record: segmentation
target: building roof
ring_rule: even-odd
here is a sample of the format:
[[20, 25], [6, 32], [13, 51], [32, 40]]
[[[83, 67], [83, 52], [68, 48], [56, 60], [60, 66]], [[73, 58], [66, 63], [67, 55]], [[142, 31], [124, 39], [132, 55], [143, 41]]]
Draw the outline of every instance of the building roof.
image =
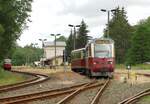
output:
[[[56, 41], [56, 46], [60, 46], [65, 47], [66, 45], [67, 44], [63, 41]], [[55, 46], [55, 43], [53, 42], [44, 42], [44, 46], [47, 47], [51, 46]]]
[[[55, 59], [55, 55], [54, 57], [46, 59], [46, 61]], [[63, 55], [58, 55], [60, 56], [56, 56], [56, 58], [63, 58]]]

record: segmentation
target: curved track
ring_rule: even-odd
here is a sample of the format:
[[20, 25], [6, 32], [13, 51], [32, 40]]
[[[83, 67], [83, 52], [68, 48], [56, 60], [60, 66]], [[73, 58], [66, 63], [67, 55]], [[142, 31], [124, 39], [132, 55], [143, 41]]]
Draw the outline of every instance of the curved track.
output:
[[56, 104], [65, 104], [71, 100], [74, 96], [76, 96], [83, 91], [89, 89], [97, 87], [100, 87], [100, 91], [98, 93], [98, 97], [96, 94], [96, 96], [91, 103], [92, 104], [97, 104], [99, 97], [100, 97], [99, 94], [101, 94], [104, 90], [108, 84], [109, 83], [109, 79], [104, 83], [98, 83], [97, 81], [96, 85], [92, 85], [89, 83], [81, 87], [73, 92], [69, 95], [67, 96]]
[[98, 92], [90, 104], [98, 104], [100, 97], [101, 96], [103, 92], [106, 88], [108, 85], [110, 81], [110, 79], [108, 79], [102, 87], [101, 86]]
[[[99, 84], [97, 84], [93, 85], [95, 82], [96, 81], [92, 81], [92, 82], [81, 84], [65, 88], [58, 89], [46, 91], [41, 92], [37, 93], [33, 93], [25, 95], [18, 96], [14, 97], [4, 98], [0, 99], [0, 103], [1, 102], [5, 104], [16, 104], [25, 103], [31, 101], [33, 101], [44, 98], [53, 98], [57, 96], [64, 95], [71, 93], [77, 90], [78, 89], [79, 89], [84, 86], [89, 85], [88, 88], [99, 86]], [[90, 85], [91, 83], [92, 85]]]
[[147, 90], [142, 91], [139, 93], [133, 96], [122, 101], [117, 104], [130, 104], [136, 101], [142, 97], [145, 96], [150, 95], [150, 89], [145, 89]]
[[[68, 95], [57, 103], [58, 104], [63, 104], [67, 103], [81, 92], [85, 90], [90, 89], [97, 87], [99, 87], [99, 90], [96, 95], [93, 99], [90, 104], [97, 104], [101, 101], [99, 101], [100, 97], [105, 89], [109, 84], [110, 80], [109, 79], [104, 82], [106, 83], [99, 83], [99, 82], [95, 80], [88, 83], [86, 83], [69, 87], [65, 88], [57, 89], [46, 91], [39, 92], [37, 93], [33, 93], [25, 95], [11, 97], [5, 98], [1, 98], [0, 101], [3, 104], [15, 104], [26, 103], [28, 102], [37, 100], [45, 98], [54, 98], [61, 95]], [[129, 104], [142, 97], [148, 95], [150, 95], [150, 89], [147, 89], [137, 94], [136, 95], [126, 99], [118, 103], [119, 104]], [[45, 80], [47, 80], [48, 77], [46, 76], [42, 77], [44, 76], [39, 74], [38, 75], [34, 75], [36, 76], [35, 80], [32, 79], [31, 84], [29, 80], [29, 84], [28, 81], [26, 86], [41, 82]], [[24, 87], [24, 85], [25, 83], [21, 84], [17, 84], [16, 88], [18, 88], [17, 86], [21, 86], [21, 88]], [[149, 74], [146, 74], [146, 76], [150, 76]], [[15, 87], [14, 88], [11, 89], [15, 89]], [[142, 73], [141, 75], [143, 75]], [[1, 92], [1, 88], [0, 90]]]
[[34, 78], [24, 81], [19, 83], [13, 84], [8, 85], [0, 86], [0, 92], [4, 92], [17, 89], [21, 88], [35, 84], [40, 83], [44, 81], [48, 80], [49, 77], [45, 75], [32, 73], [23, 72], [15, 71], [11, 71], [11, 72], [23, 74], [30, 75], [34, 77]]
[[[117, 104], [131, 104], [137, 102], [135, 101], [139, 101], [137, 100], [145, 96], [150, 95], [150, 88], [149, 88], [147, 89], [146, 89], [140, 92], [135, 95], [123, 100], [124, 101], [122, 101]], [[142, 75], [148, 77], [150, 77], [150, 74], [145, 74], [137, 73], [137, 75]], [[120, 74], [120, 73], [119, 72], [119, 74]]]

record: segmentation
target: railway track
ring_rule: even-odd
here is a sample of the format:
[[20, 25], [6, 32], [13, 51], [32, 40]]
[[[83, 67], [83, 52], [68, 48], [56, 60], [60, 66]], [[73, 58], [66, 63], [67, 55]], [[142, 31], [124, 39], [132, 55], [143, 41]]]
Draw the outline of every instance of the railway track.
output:
[[145, 96], [150, 95], [150, 88], [145, 90], [144, 90], [135, 95], [124, 100], [118, 103], [119, 104], [131, 104], [137, 102], [135, 101], [139, 101], [137, 100]]
[[[63, 95], [67, 95], [64, 99], [60, 100], [57, 104], [63, 104], [67, 103], [76, 96], [82, 92], [86, 90], [94, 88], [98, 88], [99, 86], [99, 90], [96, 95], [92, 100], [90, 104], [98, 104], [100, 102], [100, 98], [103, 92], [108, 85], [110, 81], [108, 78], [108, 80], [104, 82], [106, 83], [99, 83], [96, 81], [95, 80], [89, 83], [80, 84], [78, 85], [65, 88], [57, 89], [47, 91], [37, 92], [39, 93], [34, 93], [18, 96], [11, 97], [5, 98], [0, 98], [0, 103], [5, 104], [18, 104], [30, 102], [41, 99], [51, 98], [55, 98], [55, 97]], [[150, 89], [147, 89], [135, 95], [120, 102], [117, 104], [130, 104], [136, 101], [142, 97], [148, 95], [150, 95]], [[39, 78], [40, 76], [39, 74], [39, 76], [37, 75]], [[43, 78], [39, 79], [42, 80], [42, 79]], [[145, 75], [148, 76], [150, 75]]]
[[48, 76], [40, 74], [30, 73], [25, 72], [11, 71], [11, 72], [24, 74], [33, 76], [34, 78], [24, 81], [19, 83], [13, 84], [8, 85], [0, 86], [0, 93], [5, 92], [12, 90], [13, 90], [25, 87], [35, 84], [40, 83], [44, 81], [48, 80]]
[[71, 100], [74, 96], [76, 96], [83, 91], [91, 88], [100, 87], [100, 88], [97, 94], [92, 101], [91, 104], [97, 104], [98, 102], [98, 98], [99, 100], [100, 96], [104, 90], [107, 86], [109, 82], [109, 78], [105, 83], [101, 84], [98, 84], [97, 82], [97, 86], [89, 86], [89, 84], [87, 84], [81, 87], [70, 94], [63, 99], [58, 102], [57, 104], [65, 104]]
[[108, 85], [110, 81], [110, 80], [109, 78], [101, 88], [100, 86], [100, 88], [96, 95], [90, 104], [98, 104], [98, 103], [100, 99], [100, 97], [105, 89]]
[[[65, 95], [75, 91], [81, 87], [86, 86], [84, 85], [88, 85], [88, 89], [89, 88], [95, 87], [100, 85], [100, 83], [98, 84], [94, 84], [96, 83], [95, 79], [94, 81], [87, 83], [77, 85], [65, 88], [57, 89], [46, 91], [35, 93], [33, 93], [25, 95], [18, 96], [5, 98], [1, 98], [0, 101], [2, 104], [17, 104], [24, 103], [37, 100], [44, 98], [44, 99], [47, 98], [53, 98], [61, 95]], [[103, 84], [102, 82], [101, 85]]]
[[[124, 101], [122, 101], [117, 104], [131, 104], [137, 102], [135, 101], [139, 101], [137, 100], [145, 96], [150, 95], [150, 88], [149, 88], [147, 89], [146, 89], [140, 92], [135, 95], [123, 100]], [[142, 75], [148, 77], [150, 77], [150, 74], [145, 74], [137, 73], [137, 75]], [[118, 74], [120, 74], [119, 72]], [[124, 74], [126, 74], [125, 72]]]

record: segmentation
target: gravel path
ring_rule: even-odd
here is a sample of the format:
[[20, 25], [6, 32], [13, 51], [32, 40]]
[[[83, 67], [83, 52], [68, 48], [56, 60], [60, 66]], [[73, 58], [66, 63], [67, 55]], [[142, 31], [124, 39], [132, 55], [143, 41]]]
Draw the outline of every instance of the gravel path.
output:
[[146, 83], [140, 84], [131, 85], [130, 83], [122, 83], [118, 81], [114, 80], [112, 80], [110, 85], [109, 86], [104, 92], [102, 95], [101, 99], [100, 100], [99, 104], [116, 104], [121, 101], [129, 97], [134, 95], [139, 92], [143, 90], [143, 89], [150, 88], [150, 83]]
[[54, 89], [60, 88], [67, 87], [74, 85], [83, 83], [88, 82], [91, 80], [87, 78], [87, 77], [79, 75], [79, 74], [71, 72], [60, 72], [56, 74], [52, 74], [51, 73], [50, 78], [48, 81], [40, 83], [41, 84], [36, 84], [32, 86], [30, 86], [16, 90], [11, 91], [3, 93], [0, 93], [0, 98], [8, 97], [13, 96], [17, 96], [19, 95], [32, 93], [42, 91]]

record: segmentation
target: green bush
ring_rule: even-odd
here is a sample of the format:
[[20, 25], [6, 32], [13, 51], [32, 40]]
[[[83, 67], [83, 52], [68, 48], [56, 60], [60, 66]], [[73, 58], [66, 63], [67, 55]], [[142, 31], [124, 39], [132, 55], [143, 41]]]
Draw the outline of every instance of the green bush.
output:
[[0, 69], [0, 85], [4, 85], [11, 84], [23, 81], [27, 78], [26, 76], [19, 74], [6, 71], [1, 68]]

